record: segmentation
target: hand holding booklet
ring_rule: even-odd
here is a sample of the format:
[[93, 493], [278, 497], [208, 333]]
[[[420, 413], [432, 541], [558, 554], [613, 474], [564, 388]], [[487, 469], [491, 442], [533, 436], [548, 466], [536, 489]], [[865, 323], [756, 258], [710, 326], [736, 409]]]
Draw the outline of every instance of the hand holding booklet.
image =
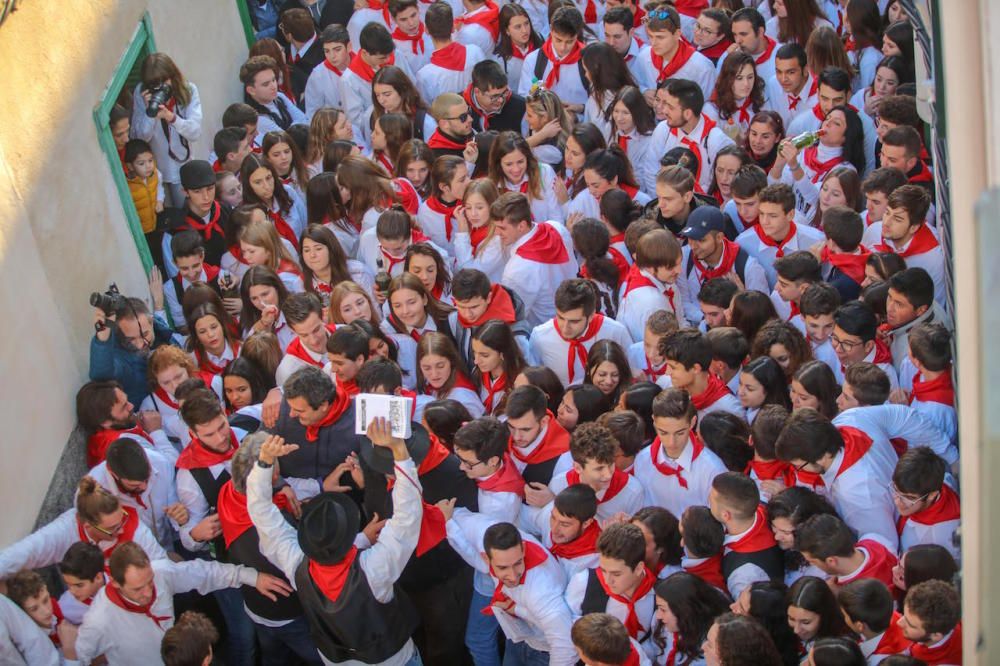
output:
[[372, 420], [379, 417], [386, 418], [390, 423], [392, 436], [407, 440], [411, 435], [412, 398], [393, 395], [361, 393], [355, 397], [355, 433], [359, 435], [365, 435]]

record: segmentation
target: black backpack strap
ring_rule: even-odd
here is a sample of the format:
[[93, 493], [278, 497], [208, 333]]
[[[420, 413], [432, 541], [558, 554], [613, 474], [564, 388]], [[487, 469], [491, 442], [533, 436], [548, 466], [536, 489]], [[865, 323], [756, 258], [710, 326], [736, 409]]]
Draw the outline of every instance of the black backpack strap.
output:
[[542, 49], [537, 49], [536, 52], [537, 53], [534, 71], [534, 78], [540, 82], [543, 81], [545, 70], [549, 63], [549, 59]]
[[746, 286], [746, 277], [745, 272], [747, 261], [749, 257], [746, 251], [741, 248], [740, 249], [737, 255], [734, 267], [736, 273]]
[[413, 126], [413, 138], [414, 138], [426, 141], [424, 134], [424, 124], [427, 113], [426, 110], [418, 109], [415, 114]]
[[598, 578], [596, 569], [589, 569], [587, 584], [581, 606], [581, 611], [582, 615], [593, 613], [605, 613], [609, 597], [608, 593], [605, 591]]

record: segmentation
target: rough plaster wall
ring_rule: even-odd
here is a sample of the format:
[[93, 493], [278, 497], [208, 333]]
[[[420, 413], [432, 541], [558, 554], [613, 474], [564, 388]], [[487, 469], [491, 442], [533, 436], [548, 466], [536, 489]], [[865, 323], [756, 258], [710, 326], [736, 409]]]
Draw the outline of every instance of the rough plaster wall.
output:
[[51, 483], [52, 489], [42, 520], [68, 505], [71, 489], [82, 468], [82, 452], [78, 441], [62, 456], [74, 427], [74, 394], [87, 377], [92, 315], [87, 296], [115, 280], [126, 294], [147, 295], [143, 273], [104, 154], [100, 150], [92, 116], [145, 10], [150, 12], [156, 48], [171, 55], [185, 74], [198, 85], [203, 101], [203, 139], [193, 147], [196, 158], [207, 155], [224, 107], [240, 97], [236, 69], [246, 56], [246, 45], [234, 0], [91, 0], [67, 4], [28, 0], [0, 28], [0, 90], [7, 91], [0, 106], [0, 313], [0, 375], [0, 423], [5, 424], [0, 445], [0, 504], [6, 508], [0, 527], [0, 547], [30, 531]]

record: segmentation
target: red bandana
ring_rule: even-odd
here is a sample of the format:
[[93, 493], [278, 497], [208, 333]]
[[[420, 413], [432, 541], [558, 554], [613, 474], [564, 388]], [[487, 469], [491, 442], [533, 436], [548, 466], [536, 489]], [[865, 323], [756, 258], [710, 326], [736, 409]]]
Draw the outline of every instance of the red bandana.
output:
[[906, 523], [911, 520], [915, 523], [923, 525], [933, 525], [950, 521], [959, 520], [961, 516], [959, 495], [947, 485], [942, 485], [939, 498], [932, 504], [926, 508], [914, 514], [900, 518], [897, 523], [897, 530], [901, 534]]
[[725, 548], [729, 551], [744, 553], [758, 552], [773, 547], [777, 544], [770, 526], [764, 505], [758, 505], [755, 516], [754, 524], [746, 534], [738, 540], [726, 544]]
[[551, 90], [553, 86], [559, 82], [560, 78], [560, 70], [563, 65], [572, 65], [577, 63], [581, 57], [583, 45], [581, 41], [576, 42], [568, 55], [561, 59], [556, 55], [550, 38], [546, 40], [542, 46], [542, 51], [549, 61], [551, 68], [543, 83], [545, 88]]
[[552, 554], [560, 559], [573, 559], [597, 553], [597, 541], [601, 532], [600, 527], [596, 519], [593, 519], [591, 523], [582, 532], [578, 537], [569, 542], [561, 544], [554, 543], [549, 549]]
[[486, 238], [490, 231], [489, 225], [481, 225], [483, 226], [471, 228], [469, 232], [472, 249], [474, 254], [477, 252], [481, 244]]
[[665, 63], [662, 57], [651, 50], [650, 55], [653, 66], [658, 71], [656, 83], [658, 84], [665, 80], [674, 76], [690, 59], [697, 50], [685, 38], [680, 38], [677, 50], [669, 62]]
[[52, 629], [48, 636], [53, 643], [57, 648], [61, 648], [61, 641], [57, 629], [59, 625], [65, 618], [64, 614], [57, 600], [54, 597], [50, 598], [53, 615], [53, 624]]
[[850, 581], [866, 578], [876, 579], [884, 583], [888, 589], [892, 589], [893, 583], [892, 569], [897, 565], [898, 561], [896, 555], [888, 550], [885, 546], [875, 540], [865, 539], [858, 542], [855, 547], [864, 551], [867, 557], [861, 569], [852, 575], [835, 577], [836, 583], [840, 585], [845, 585]]
[[394, 170], [394, 166], [391, 161], [386, 154], [382, 151], [375, 151], [374, 154], [375, 161], [379, 164], [385, 169], [387, 173], [391, 175]]
[[453, 234], [453, 225], [454, 213], [459, 204], [457, 200], [453, 202], [449, 205], [440, 200], [437, 196], [430, 196], [425, 203], [429, 209], [441, 215], [444, 219], [446, 239], [451, 243]]
[[865, 456], [872, 446], [872, 441], [870, 437], [862, 431], [850, 426], [843, 426], [837, 428], [841, 435], [844, 442], [844, 455], [840, 467], [834, 476], [835, 480]]
[[[658, 436], [657, 436], [650, 447], [652, 463], [658, 471], [666, 476], [676, 476], [680, 487], [687, 489], [688, 485], [687, 481], [682, 475], [684, 468], [680, 465], [672, 466], [660, 461], [658, 455], [662, 445]], [[700, 454], [704, 446], [703, 442], [697, 432], [693, 430], [689, 434], [690, 443], [693, 448], [691, 460], [692, 464]]]
[[[421, 556], [431, 549], [435, 547], [446, 538], [446, 521], [443, 514], [439, 508], [422, 500], [423, 510], [419, 535], [415, 551], [417, 557]], [[427, 474], [435, 469], [448, 458], [450, 452], [436, 435], [429, 434], [430, 445], [427, 453], [417, 469], [418, 477]], [[390, 491], [395, 484], [395, 479], [387, 479], [387, 487]]]
[[919, 161], [917, 166], [910, 173], [913, 175], [908, 175], [908, 183], [933, 183], [933, 175], [926, 165], [923, 161]]
[[[248, 512], [246, 495], [240, 493], [235, 489], [230, 479], [220, 489], [216, 505], [225, 543], [227, 548], [246, 531], [254, 526]], [[272, 502], [281, 509], [288, 504], [285, 495], [273, 495]]]
[[733, 242], [723, 237], [723, 250], [720, 262], [718, 266], [714, 268], [710, 268], [697, 258], [692, 257], [694, 266], [697, 270], [702, 283], [715, 278], [724, 277], [732, 271], [741, 247]]
[[755, 225], [753, 228], [760, 241], [766, 246], [777, 248], [776, 254], [776, 258], [780, 258], [785, 255], [784, 248], [796, 235], [797, 229], [794, 220], [790, 221], [788, 230], [785, 237], [780, 242], [773, 239], [772, 237], [765, 233], [760, 225]]
[[701, 11], [709, 6], [708, 0], [678, 0], [673, 3], [679, 13], [693, 18], [697, 18]]
[[351, 398], [359, 394], [360, 390], [355, 379], [347, 380], [346, 381], [337, 376], [336, 381], [336, 387], [339, 392], [343, 391]]
[[596, 572], [597, 578], [608, 597], [626, 606], [627, 610], [627, 616], [624, 624], [631, 638], [638, 638], [639, 633], [643, 628], [636, 614], [635, 604], [646, 596], [650, 592], [657, 581], [657, 577], [647, 566], [643, 565], [644, 576], [630, 598], [612, 592], [608, 586], [602, 569], [598, 568]]
[[105, 459], [107, 450], [111, 443], [124, 436], [129, 435], [135, 435], [143, 438], [153, 445], [153, 440], [145, 431], [142, 426], [138, 424], [128, 429], [100, 429], [88, 438], [87, 451], [87, 459], [88, 467], [94, 467]]
[[[348, 69], [354, 73], [367, 83], [371, 83], [376, 71], [362, 58], [360, 52], [353, 56], [349, 65]], [[394, 54], [390, 54], [383, 66], [394, 65]]]
[[894, 611], [889, 625], [879, 641], [872, 655], [885, 655], [904, 654], [911, 645], [911, 641], [907, 640], [898, 624], [901, 614]]
[[308, 570], [310, 577], [325, 597], [333, 601], [337, 601], [342, 591], [348, 575], [357, 555], [357, 548], [352, 546], [343, 559], [334, 565], [323, 565], [311, 560], [308, 564]]
[[922, 379], [923, 375], [919, 374], [914, 378], [910, 401], [911, 405], [914, 400], [922, 402], [934, 402], [953, 407], [955, 403], [955, 393], [952, 378], [950, 364], [937, 379], [926, 381]]
[[[602, 504], [614, 498], [628, 483], [629, 475], [622, 471], [616, 468], [609, 485], [605, 490], [603, 498], [598, 499], [598, 504]], [[571, 486], [581, 483], [579, 474], [574, 468], [566, 473], [567, 486]]]
[[268, 215], [272, 221], [276, 230], [281, 237], [287, 240], [292, 244], [297, 252], [299, 248], [298, 239], [294, 231], [279, 211], [269, 211]]
[[536, 47], [529, 41], [527, 46], [527, 50], [522, 51], [517, 45], [512, 43], [511, 47], [512, 49], [512, 59], [515, 58], [523, 60], [529, 55], [536, 50]]
[[[223, 365], [218, 365], [214, 363], [208, 358], [208, 354], [196, 349], [195, 356], [199, 368], [204, 371], [216, 375], [221, 375], [232, 361], [232, 359], [223, 361]], [[233, 342], [231, 345], [234, 359], [239, 354], [240, 346], [238, 342]], [[231, 346], [227, 341], [226, 349]], [[223, 354], [226, 352], [224, 348]]]
[[457, 150], [464, 151], [466, 144], [465, 142], [461, 142], [445, 137], [437, 128], [426, 144], [432, 149]]
[[159, 616], [152, 614], [151, 609], [156, 600], [157, 590], [154, 584], [152, 597], [149, 603], [144, 605], [137, 604], [125, 598], [120, 592], [114, 583], [110, 583], [104, 586], [107, 598], [113, 604], [129, 612], [146, 616], [155, 622], [158, 629], [165, 630], [165, 627], [160, 623], [172, 619], [169, 615], [165, 616]]
[[[116, 547], [121, 544], [133, 540], [136, 531], [139, 525], [139, 517], [137, 512], [130, 510], [126, 507], [122, 507], [124, 514], [124, 522], [121, 530], [115, 540], [114, 544], [110, 547], [102, 550], [106, 561]], [[78, 515], [77, 520], [78, 534], [80, 542], [98, 544], [93, 542], [86, 533], [84, 526]]]
[[239, 446], [235, 432], [230, 429], [230, 446], [226, 452], [220, 453], [209, 449], [202, 444], [199, 439], [193, 437], [188, 445], [181, 453], [176, 462], [177, 469], [186, 469], [190, 470], [209, 467], [224, 463], [232, 458]]
[[865, 277], [865, 266], [870, 253], [863, 245], [858, 247], [859, 252], [855, 254], [843, 253], [836, 253], [831, 251], [828, 246], [824, 245], [821, 255], [821, 262], [828, 263], [836, 268], [860, 285]]
[[[542, 564], [549, 558], [545, 549], [530, 541], [523, 541], [525, 570], [520, 580], [519, 585], [525, 582], [528, 571]], [[512, 601], [504, 591], [504, 584], [498, 581], [490, 602], [488, 606], [480, 612], [485, 615], [494, 615], [494, 606], [499, 603], [506, 604]], [[514, 615], [515, 606], [512, 602], [506, 611], [509, 615]], [[491, 566], [490, 571], [491, 576], [497, 577]]]
[[931, 666], [942, 664], [962, 664], [962, 626], [960, 621], [942, 645], [935, 647], [918, 643], [912, 643], [910, 649], [911, 656], [922, 661]]
[[[336, 67], [326, 59], [324, 57], [323, 63], [326, 68], [334, 73], [338, 78], [343, 75], [343, 71]], [[352, 52], [348, 55], [352, 61], [355, 58], [356, 54]]]
[[[384, 262], [388, 264], [388, 265], [384, 267], [386, 272], [392, 275], [396, 266], [405, 262], [405, 257], [395, 257], [384, 250], [380, 244], [379, 246], [379, 250]], [[411, 243], [412, 241], [412, 235], [411, 237]]]
[[899, 251], [895, 247], [884, 240], [882, 244], [876, 246], [875, 249], [879, 251], [892, 252], [905, 259], [914, 256], [928, 252], [939, 246], [938, 240], [930, 230], [926, 224], [922, 223], [919, 228], [912, 238], [909, 244], [905, 250]]
[[458, 320], [462, 327], [471, 328], [481, 326], [491, 319], [498, 319], [508, 324], [512, 324], [517, 320], [512, 300], [508, 292], [498, 283], [491, 286], [488, 306], [482, 315], [474, 321], [466, 320], [460, 312], [458, 316]]
[[696, 395], [691, 395], [691, 402], [695, 406], [696, 410], [701, 411], [726, 396], [732, 395], [727, 385], [723, 382], [715, 374], [709, 374], [707, 385], [704, 391]]
[[670, 130], [671, 135], [679, 138], [681, 144], [693, 152], [697, 159], [697, 168], [695, 176], [696, 187], [700, 183], [703, 166], [705, 162], [701, 150], [701, 144], [705, 144], [707, 149], [707, 139], [710, 133], [716, 126], [717, 123], [704, 114], [702, 114], [703, 128], [700, 136], [697, 140], [693, 140], [688, 136], [681, 136], [679, 128], [675, 127]]
[[712, 46], [705, 48], [698, 48], [699, 52], [711, 60], [715, 61], [722, 57], [733, 43], [730, 39], [723, 38], [719, 42]]
[[456, 31], [463, 25], [475, 24], [479, 25], [486, 29], [490, 34], [493, 41], [496, 42], [499, 36], [499, 7], [491, 0], [487, 0], [483, 8], [476, 10], [472, 15], [468, 14], [455, 18], [454, 22]]
[[220, 236], [224, 234], [223, 230], [219, 223], [222, 210], [221, 205], [217, 202], [213, 202], [210, 211], [210, 220], [206, 223], [200, 218], [188, 211], [186, 216], [185, 221], [189, 227], [199, 232], [207, 242], [211, 239], [213, 232], [217, 232]]
[[320, 430], [325, 427], [332, 425], [342, 417], [344, 413], [351, 403], [351, 398], [348, 396], [346, 391], [337, 391], [327, 413], [321, 421], [306, 428], [306, 439], [310, 442], [314, 442], [318, 439]]
[[509, 440], [509, 452], [514, 458], [527, 465], [539, 464], [557, 457], [568, 451], [570, 435], [558, 422], [552, 412], [547, 410], [549, 421], [542, 440], [530, 454], [526, 455], [521, 452], [520, 448], [516, 446]]
[[789, 463], [777, 459], [769, 461], [761, 460], [755, 458], [750, 461], [745, 472], [748, 475], [753, 474], [759, 481], [775, 480], [779, 480], [787, 487], [794, 485], [795, 481], [794, 469]]
[[706, 582], [721, 590], [727, 590], [725, 579], [722, 572], [722, 557], [720, 553], [711, 557], [706, 558], [701, 562], [695, 565], [683, 567], [685, 571], [700, 578]]
[[491, 476], [487, 479], [483, 480], [476, 480], [478, 488], [487, 492], [508, 492], [517, 494], [523, 498], [525, 483], [520, 473], [508, 454], [504, 454], [501, 467]]
[[656, 286], [650, 278], [642, 273], [638, 264], [633, 263], [630, 267], [625, 279], [624, 288], [622, 295], [622, 300], [632, 291], [640, 288], [647, 287], [656, 288]]
[[588, 350], [583, 343], [593, 339], [603, 326], [605, 316], [600, 313], [595, 313], [584, 332], [579, 337], [572, 339], [566, 339], [559, 327], [558, 319], [553, 319], [554, 328], [561, 339], [569, 345], [567, 360], [568, 376], [568, 383], [572, 386], [575, 373], [575, 365], [578, 357], [583, 368], [587, 367]]
[[535, 226], [535, 232], [531, 238], [515, 250], [517, 255], [529, 260], [552, 265], [557, 265], [567, 262], [569, 257], [561, 235], [551, 224], [540, 223]]
[[767, 45], [763, 53], [755, 59], [755, 64], [759, 65], [763, 64], [769, 60], [776, 46], [775, 40], [769, 37], [766, 37], [766, 41]]
[[826, 173], [838, 165], [846, 161], [842, 154], [829, 159], [821, 163], [818, 158], [818, 145], [813, 145], [803, 150], [803, 159], [804, 163], [814, 174], [811, 179], [813, 183], [818, 183]]
[[643, 372], [647, 379], [647, 380], [655, 383], [657, 379], [667, 374], [668, 365], [664, 362], [659, 369], [653, 368], [650, 359], [646, 356], [644, 356], [646, 363]]
[[433, 52], [430, 59], [430, 63], [444, 69], [459, 72], [463, 72], [465, 69], [467, 53], [464, 45], [458, 42], [452, 42], [448, 45]]
[[[325, 355], [318, 361], [313, 358], [303, 344], [300, 337], [296, 336], [289, 344], [286, 349], [286, 354], [297, 358], [312, 366], [317, 367], [322, 369], [325, 364]], [[330, 335], [337, 329], [333, 324], [326, 324], [327, 331]]]
[[411, 42], [412, 54], [425, 53], [425, 45], [424, 41], [425, 29], [423, 22], [420, 22], [416, 35], [409, 35], [397, 26], [392, 33], [392, 38], [397, 41], [404, 42]]
[[502, 373], [498, 379], [494, 380], [491, 373], [487, 373], [481, 376], [483, 388], [486, 390], [487, 395], [483, 403], [487, 414], [493, 414], [495, 396], [505, 394], [507, 389], [507, 380], [506, 373]]
[[628, 151], [628, 145], [631, 137], [627, 135], [619, 134], [617, 137], [617, 143], [624, 153], [625, 151], [626, 155]]

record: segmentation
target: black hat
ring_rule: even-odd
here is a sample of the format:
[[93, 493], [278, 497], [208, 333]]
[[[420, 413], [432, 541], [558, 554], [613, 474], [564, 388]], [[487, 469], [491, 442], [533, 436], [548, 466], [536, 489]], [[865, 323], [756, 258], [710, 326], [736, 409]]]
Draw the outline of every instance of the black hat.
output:
[[687, 225], [681, 232], [685, 237], [695, 240], [702, 240], [709, 232], [724, 232], [725, 228], [725, 218], [723, 213], [718, 209], [711, 206], [699, 206], [690, 213], [687, 221]]
[[298, 543], [304, 554], [308, 559], [322, 565], [330, 565], [341, 562], [352, 546], [360, 528], [360, 514], [357, 506], [353, 500], [345, 494], [334, 492], [324, 492], [303, 505], [301, 518], [298, 527]]
[[[375, 447], [367, 437], [361, 436], [360, 452], [363, 462], [372, 470], [383, 475], [394, 474], [394, 459], [390, 450], [385, 447]], [[419, 465], [428, 454], [430, 447], [430, 439], [427, 430], [417, 423], [411, 423], [412, 430], [411, 437], [405, 441], [406, 446], [415, 465]]]
[[191, 160], [180, 167], [180, 176], [181, 184], [184, 189], [191, 190], [207, 187], [216, 183], [216, 176], [210, 163], [204, 160]]

